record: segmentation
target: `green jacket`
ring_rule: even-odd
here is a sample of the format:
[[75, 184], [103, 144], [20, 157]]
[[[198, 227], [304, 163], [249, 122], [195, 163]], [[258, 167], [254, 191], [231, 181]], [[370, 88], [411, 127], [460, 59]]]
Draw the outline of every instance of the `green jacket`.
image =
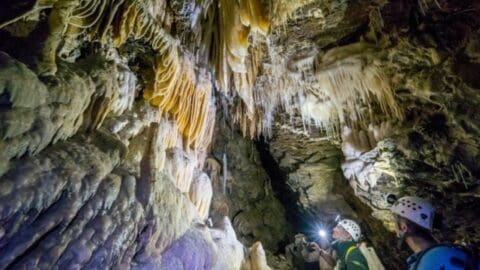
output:
[[369, 270], [367, 261], [361, 252], [357, 247], [356, 243], [352, 241], [345, 241], [341, 242], [334, 242], [331, 247], [336, 251], [337, 255], [337, 260], [339, 264], [339, 270]]

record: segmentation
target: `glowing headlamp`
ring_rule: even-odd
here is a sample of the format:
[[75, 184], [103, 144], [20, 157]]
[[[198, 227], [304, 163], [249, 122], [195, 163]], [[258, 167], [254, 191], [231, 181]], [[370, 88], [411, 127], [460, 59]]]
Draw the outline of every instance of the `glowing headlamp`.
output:
[[324, 238], [328, 235], [327, 234], [326, 230], [322, 229], [320, 229], [319, 232], [319, 236], [323, 238]]

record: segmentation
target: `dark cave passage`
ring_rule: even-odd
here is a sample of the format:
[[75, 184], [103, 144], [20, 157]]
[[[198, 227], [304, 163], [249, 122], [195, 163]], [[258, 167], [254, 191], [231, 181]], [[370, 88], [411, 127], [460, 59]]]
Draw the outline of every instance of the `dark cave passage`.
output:
[[[301, 233], [305, 235], [310, 239], [314, 239], [318, 237], [318, 232], [317, 228], [318, 216], [313, 212], [306, 211], [301, 207], [299, 205], [299, 195], [291, 189], [287, 182], [287, 172], [281, 170], [278, 164], [270, 153], [268, 143], [263, 138], [255, 142], [260, 155], [263, 167], [271, 179], [272, 187], [276, 197], [282, 204], [285, 209], [287, 220], [293, 227], [293, 232], [289, 236], [291, 241], [295, 234]], [[324, 222], [330, 224], [331, 219], [330, 222]]]

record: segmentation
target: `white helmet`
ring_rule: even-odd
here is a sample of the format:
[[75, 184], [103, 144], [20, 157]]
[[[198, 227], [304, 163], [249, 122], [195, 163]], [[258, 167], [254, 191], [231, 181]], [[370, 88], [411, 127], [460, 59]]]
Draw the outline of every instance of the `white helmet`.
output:
[[361, 235], [361, 231], [360, 227], [355, 221], [348, 219], [344, 219], [340, 221], [339, 221], [338, 225], [340, 225], [343, 229], [349, 233], [354, 241], [358, 241]]
[[399, 199], [392, 207], [392, 211], [393, 213], [406, 219], [426, 229], [431, 230], [433, 225], [434, 214], [435, 210], [433, 206], [427, 201], [417, 197], [411, 197], [407, 196]]

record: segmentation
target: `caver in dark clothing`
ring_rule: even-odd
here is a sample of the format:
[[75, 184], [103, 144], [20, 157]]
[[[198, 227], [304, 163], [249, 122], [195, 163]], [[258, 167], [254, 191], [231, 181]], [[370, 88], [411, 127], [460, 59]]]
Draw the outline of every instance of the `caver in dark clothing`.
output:
[[337, 241], [337, 242], [332, 243], [332, 248], [336, 251], [337, 255], [338, 270], [368, 270], [368, 264], [365, 258], [361, 252], [358, 248], [356, 242], [352, 241], [340, 241], [342, 242]]

